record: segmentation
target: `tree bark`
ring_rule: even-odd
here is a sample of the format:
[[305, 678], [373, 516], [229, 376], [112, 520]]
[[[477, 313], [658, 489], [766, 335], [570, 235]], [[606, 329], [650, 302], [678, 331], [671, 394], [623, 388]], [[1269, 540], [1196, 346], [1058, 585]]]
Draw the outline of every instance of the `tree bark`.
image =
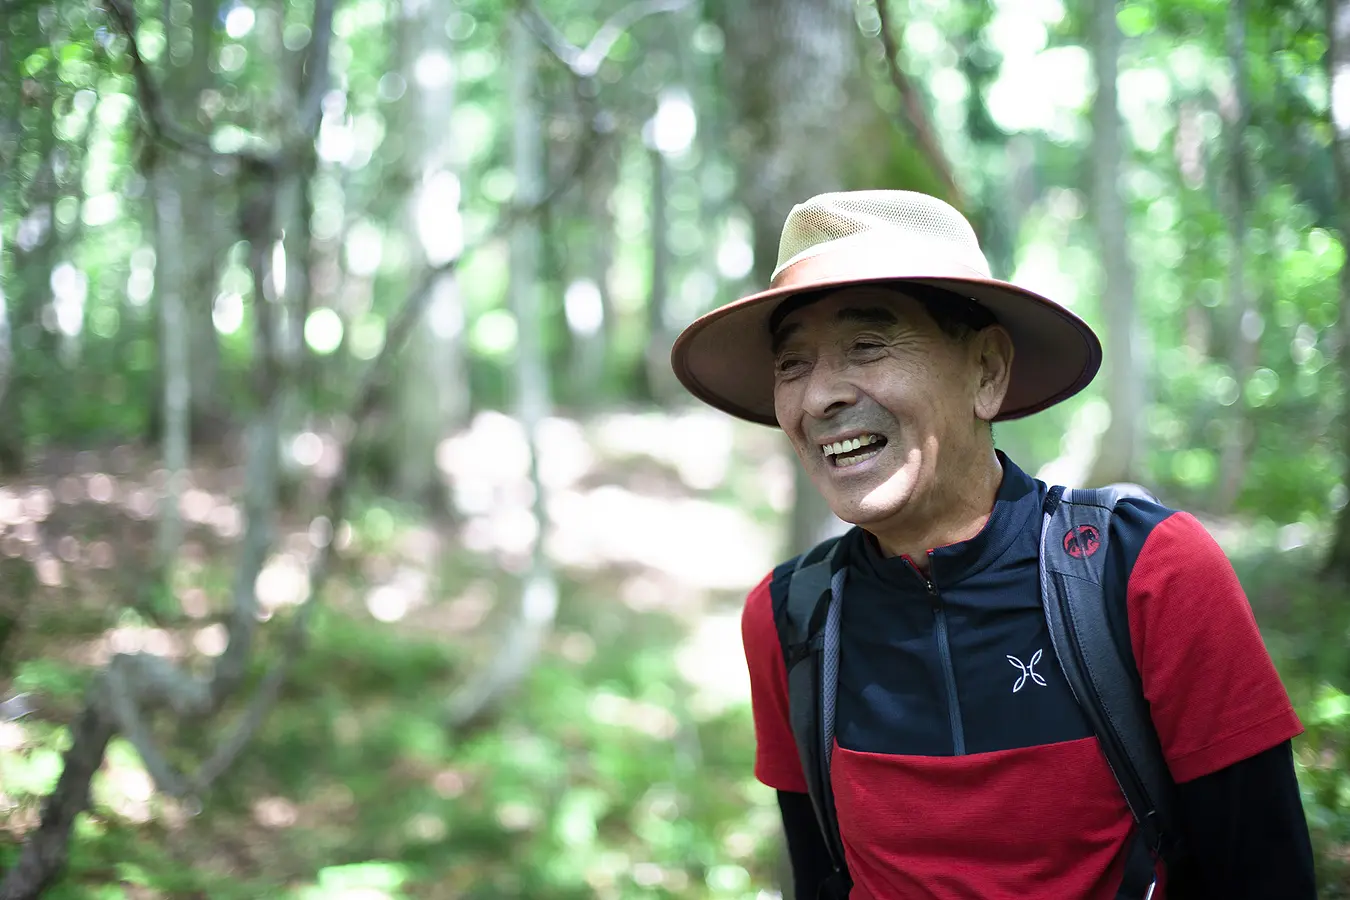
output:
[[1242, 488], [1252, 437], [1252, 429], [1245, 397], [1245, 388], [1256, 367], [1262, 323], [1262, 318], [1246, 276], [1246, 253], [1247, 213], [1253, 204], [1252, 176], [1245, 148], [1244, 137], [1249, 117], [1246, 56], [1246, 0], [1230, 0], [1228, 7], [1227, 49], [1232, 80], [1232, 94], [1226, 105], [1228, 160], [1227, 212], [1229, 249], [1227, 288], [1231, 319], [1230, 363], [1233, 377], [1239, 386], [1239, 397], [1232, 407], [1220, 454], [1219, 475], [1215, 498], [1215, 513], [1229, 513], [1236, 503]]
[[592, 281], [598, 294], [600, 320], [598, 328], [588, 334], [573, 330], [570, 381], [578, 407], [586, 411], [596, 408], [603, 399], [604, 377], [608, 369], [608, 356], [614, 316], [611, 298], [610, 281], [614, 258], [614, 219], [610, 204], [617, 179], [616, 162], [608, 152], [597, 161], [589, 179], [585, 199], [585, 216], [592, 225], [596, 239], [587, 241], [587, 268], [577, 275]]
[[900, 55], [900, 46], [902, 42], [902, 30], [891, 23], [888, 0], [873, 0], [878, 17], [879, 35], [885, 56], [887, 71], [899, 96], [912, 140], [944, 187], [949, 202], [958, 209], [967, 209], [967, 201], [942, 146], [935, 126], [919, 91], [904, 69]]
[[[422, 84], [417, 77], [417, 61], [425, 54], [446, 54], [445, 24], [454, 7], [445, 0], [422, 0], [405, 4], [399, 39], [405, 61], [404, 76], [408, 86], [402, 108], [410, 190], [406, 218], [422, 263], [434, 268], [461, 253], [446, 236], [462, 226], [459, 203], [450, 186], [460, 183], [453, 134], [445, 125], [447, 110], [453, 109], [456, 98], [454, 61], [446, 55], [441, 80]], [[400, 374], [397, 414], [392, 432], [398, 443], [395, 489], [403, 498], [441, 508], [445, 498], [437, 492], [436, 448], [445, 435], [465, 423], [470, 409], [466, 355], [463, 346], [465, 316], [456, 275], [449, 271], [437, 276], [423, 326], [412, 336]]]
[[[533, 515], [537, 529], [527, 572], [521, 582], [520, 601], [501, 644], [489, 663], [451, 701], [449, 720], [452, 728], [462, 728], [491, 716], [502, 699], [528, 675], [553, 624], [558, 604], [558, 585], [544, 546], [548, 523], [544, 488], [539, 476], [539, 426], [550, 411], [549, 373], [543, 345], [540, 296], [540, 228], [533, 218], [518, 225], [511, 235], [509, 295], [518, 330], [515, 413], [525, 432], [530, 454], [529, 478], [533, 491]], [[520, 203], [535, 205], [544, 193], [544, 143], [540, 128], [544, 115], [538, 101], [537, 42], [519, 13], [510, 18], [511, 102], [514, 118], [513, 141], [513, 166]]]
[[[58, 242], [55, 225], [55, 209], [58, 192], [55, 156], [57, 145], [55, 111], [58, 87], [54, 66], [48, 65], [34, 83], [41, 109], [37, 134], [39, 163], [25, 199], [20, 192], [17, 205], [40, 230], [33, 243], [26, 247], [16, 242], [16, 269], [22, 276], [9, 320], [12, 352], [8, 387], [0, 398], [0, 474], [17, 474], [25, 465], [27, 448], [23, 410], [24, 396], [56, 362], [58, 346], [47, 321], [51, 297], [51, 276], [55, 265]], [[51, 41], [46, 29], [35, 22], [33, 27], [41, 32], [44, 44]], [[41, 9], [34, 9], [36, 20], [42, 20]]]
[[102, 763], [107, 744], [115, 733], [115, 724], [99, 703], [89, 702], [73, 727], [71, 746], [64, 754], [62, 772], [55, 790], [44, 800], [39, 828], [28, 837], [18, 862], [0, 881], [0, 900], [31, 900], [38, 897], [64, 867], [68, 856], [69, 836], [77, 816], [89, 807], [90, 782]]
[[[74, 730], [57, 787], [44, 803], [40, 825], [26, 843], [15, 866], [0, 883], [0, 899], [25, 900], [36, 897], [64, 866], [73, 821], [89, 804], [89, 785], [113, 734], [122, 733], [134, 746], [159, 790], [180, 797], [205, 789], [204, 777], [214, 778], [231, 760], [266, 706], [256, 702], [234, 737], [222, 744], [194, 777], [181, 775], [154, 744], [152, 723], [159, 713], [201, 721], [215, 714], [242, 684], [257, 628], [256, 581], [273, 542], [273, 524], [278, 502], [280, 421], [290, 391], [285, 377], [295, 373], [278, 359], [280, 306], [271, 302], [268, 266], [278, 230], [278, 183], [305, 177], [318, 119], [301, 111], [301, 133], [287, 135], [288, 150], [270, 163], [239, 157], [241, 198], [240, 234], [249, 244], [258, 322], [255, 391], [257, 413], [250, 427], [244, 505], [246, 528], [235, 567], [228, 644], [208, 679], [186, 672], [170, 660], [150, 654], [117, 654], [98, 677]], [[170, 454], [186, 455], [183, 425], [186, 416], [184, 344], [170, 339], [166, 408], [178, 434]], [[327, 30], [331, 29], [333, 0], [315, 0], [314, 44], [326, 58], [312, 57], [304, 97], [318, 97], [326, 80]], [[114, 1], [112, 9], [127, 34], [143, 102], [157, 103], [158, 90], [135, 45], [135, 10]], [[164, 179], [154, 190], [161, 235], [172, 239], [182, 199]], [[188, 130], [164, 121], [163, 109], [143, 109], [154, 136], [162, 144], [170, 127], [180, 138], [174, 146], [211, 155]], [[161, 304], [166, 332], [183, 306], [161, 288]], [[341, 517], [346, 486], [339, 480], [331, 490], [333, 522]], [[165, 264], [178, 261], [171, 246]], [[291, 636], [307, 621], [299, 615]], [[316, 584], [325, 572], [321, 568], [313, 578]]]
[[156, 238], [156, 290], [160, 329], [162, 398], [161, 455], [169, 479], [160, 506], [155, 560], [158, 577], [165, 583], [170, 579], [182, 538], [180, 503], [186, 484], [190, 442], [191, 354], [181, 267], [184, 257], [183, 198], [178, 189], [178, 181], [167, 166], [159, 165], [150, 175]]
[[[0, 409], [4, 408], [13, 369], [13, 348], [8, 299], [2, 286], [13, 283], [11, 274], [4, 267], [4, 229], [5, 213], [14, 181], [10, 176], [18, 156], [20, 133], [18, 125], [18, 99], [19, 93], [16, 74], [11, 72], [11, 56], [17, 56], [17, 47], [12, 51], [8, 42], [0, 41], [0, 99], [0, 141]], [[3, 460], [0, 460], [0, 471], [4, 470]]]
[[[864, 79], [853, 3], [848, 0], [740, 0], [719, 6], [726, 47], [724, 65], [726, 93], [735, 118], [731, 141], [737, 161], [738, 196], [751, 216], [754, 255], [753, 278], [758, 285], [767, 285], [775, 265], [781, 228], [791, 207], [815, 194], [846, 187], [852, 136], [877, 115]], [[795, 467], [796, 502], [787, 538], [791, 553], [801, 552], [827, 534], [843, 528], [800, 466]]]
[[[164, 161], [176, 183], [176, 191], [184, 201], [181, 209], [183, 233], [192, 237], [184, 243], [182, 261], [178, 266], [177, 294], [182, 298], [184, 339], [188, 352], [189, 404], [189, 437], [193, 443], [205, 445], [220, 437], [227, 415], [220, 398], [220, 343], [212, 315], [220, 273], [220, 261], [231, 237], [218, 205], [222, 179], [205, 161], [186, 155], [169, 155]], [[170, 105], [178, 122], [196, 123], [203, 93], [213, 87], [217, 78], [209, 65], [217, 43], [215, 15], [219, 5], [211, 0], [192, 0], [191, 54], [175, 69], [174, 80], [182, 84], [181, 91], [171, 92]]]
[[1093, 136], [1092, 165], [1094, 220], [1103, 276], [1101, 298], [1106, 324], [1106, 372], [1105, 393], [1110, 411], [1110, 424], [1101, 436], [1089, 479], [1093, 485], [1136, 480], [1144, 397], [1143, 374], [1135, 361], [1138, 344], [1134, 270], [1129, 251], [1126, 210], [1119, 183], [1123, 167], [1124, 141], [1117, 97], [1117, 74], [1122, 40], [1113, 3], [1091, 4], [1090, 47], [1097, 84], [1092, 110]]
[[669, 166], [664, 153], [653, 145], [648, 151], [651, 181], [650, 188], [650, 289], [648, 307], [648, 342], [646, 354], [646, 382], [652, 399], [660, 403], [669, 402], [675, 395], [676, 382], [670, 364], [670, 356], [674, 338], [669, 325], [669, 300], [672, 256], [669, 243], [669, 215], [668, 198], [670, 177]]
[[[1333, 158], [1337, 192], [1336, 211], [1342, 243], [1350, 242], [1350, 3], [1345, 0], [1325, 0], [1326, 23], [1329, 42], [1326, 59], [1331, 90], [1330, 118], [1333, 129]], [[1343, 584], [1350, 584], [1350, 502], [1340, 510], [1324, 571], [1325, 575]], [[1350, 385], [1350, 263], [1345, 263], [1340, 271], [1340, 315], [1338, 325], [1339, 350], [1338, 358], [1343, 386]], [[1339, 426], [1347, 460], [1350, 460], [1350, 393], [1343, 390], [1344, 406]], [[1350, 464], [1348, 464], [1342, 483], [1350, 484]]]

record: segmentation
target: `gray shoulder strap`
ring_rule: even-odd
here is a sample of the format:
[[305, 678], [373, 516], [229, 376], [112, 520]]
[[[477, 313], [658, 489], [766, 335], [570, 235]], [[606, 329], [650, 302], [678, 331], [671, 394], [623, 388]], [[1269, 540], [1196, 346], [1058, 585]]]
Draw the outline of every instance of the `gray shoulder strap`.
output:
[[[1114, 637], [1106, 609], [1102, 580], [1106, 562], [1111, 517], [1119, 499], [1132, 496], [1152, 497], [1132, 484], [1094, 490], [1052, 488], [1044, 510], [1040, 557], [1042, 602], [1056, 656], [1074, 694], [1091, 723], [1152, 859], [1168, 854], [1173, 836], [1173, 784], [1145, 699]], [[1146, 896], [1147, 881], [1134, 896]]]
[[813, 621], [820, 613], [820, 601], [830, 587], [831, 570], [840, 538], [834, 537], [822, 542], [801, 555], [798, 559], [788, 584], [788, 597], [785, 613], [787, 633], [782, 636], [784, 646], [804, 645], [822, 622]]
[[847, 867], [834, 804], [830, 772], [835, 722], [843, 586], [847, 569], [834, 563], [840, 541], [834, 537], [801, 556], [789, 582], [784, 641], [788, 679], [791, 724], [814, 812], [834, 868], [833, 882], [847, 882]]

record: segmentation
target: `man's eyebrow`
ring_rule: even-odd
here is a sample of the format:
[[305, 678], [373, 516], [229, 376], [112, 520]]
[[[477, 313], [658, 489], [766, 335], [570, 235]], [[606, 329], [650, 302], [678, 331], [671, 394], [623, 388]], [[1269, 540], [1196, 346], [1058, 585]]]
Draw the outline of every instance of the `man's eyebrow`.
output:
[[771, 347], [772, 353], [776, 356], [782, 349], [788, 339], [794, 334], [800, 331], [803, 327], [798, 323], [791, 323], [779, 326], [771, 335]]
[[835, 314], [838, 321], [856, 324], [873, 325], [897, 325], [899, 320], [891, 310], [883, 306], [873, 306], [869, 307], [844, 307]]
[[[899, 320], [891, 310], [883, 306], [872, 306], [868, 307], [843, 307], [834, 314], [836, 321], [850, 324], [892, 326], [899, 324]], [[803, 328], [799, 323], [788, 323], [777, 328], [771, 336], [771, 349], [776, 356], [791, 337]]]

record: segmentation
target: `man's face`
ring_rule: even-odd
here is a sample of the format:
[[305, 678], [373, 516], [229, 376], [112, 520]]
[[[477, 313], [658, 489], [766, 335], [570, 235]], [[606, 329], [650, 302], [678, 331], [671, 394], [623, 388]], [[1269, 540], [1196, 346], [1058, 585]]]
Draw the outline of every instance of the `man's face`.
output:
[[959, 341], [943, 333], [919, 303], [891, 289], [872, 285], [845, 288], [786, 316], [775, 332], [775, 413], [811, 479], [838, 518], [855, 525], [881, 525], [904, 511], [914, 500], [921, 509], [935, 482], [940, 452], [959, 458], [970, 448], [981, 425], [975, 417], [992, 418], [997, 407], [990, 408], [983, 385], [980, 337]]

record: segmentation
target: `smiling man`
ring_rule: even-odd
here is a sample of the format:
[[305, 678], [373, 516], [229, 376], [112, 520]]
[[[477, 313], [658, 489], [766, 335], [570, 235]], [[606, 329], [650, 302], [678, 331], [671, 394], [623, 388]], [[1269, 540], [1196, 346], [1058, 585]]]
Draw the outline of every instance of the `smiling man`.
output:
[[671, 362], [693, 395], [737, 417], [780, 428], [833, 513], [852, 526], [828, 558], [839, 613], [834, 697], [828, 771], [846, 876], [838, 873], [812, 803], [794, 734], [785, 646], [778, 629], [797, 561], [781, 564], [749, 594], [742, 619], [757, 741], [756, 776], [778, 793], [799, 900], [824, 896], [1004, 900], [1033, 898], [1312, 899], [1315, 895], [1310, 848], [1289, 743], [1301, 729], [1228, 560], [1194, 517], [1133, 496], [1116, 504], [1103, 531], [1066, 531], [1062, 551], [1080, 559], [1102, 552], [1101, 603], [1142, 698], [1176, 795], [1176, 854], [1151, 855], [1088, 715], [1058, 666], [1041, 599], [1041, 526], [1060, 493], [1027, 475], [994, 446], [991, 423], [1029, 415], [1072, 396], [1089, 383], [1100, 365], [1100, 343], [1083, 321], [1047, 298], [992, 277], [972, 230], [957, 211], [933, 198], [908, 192], [871, 191], [817, 196], [791, 210], [771, 287], [702, 316], [677, 339]]

